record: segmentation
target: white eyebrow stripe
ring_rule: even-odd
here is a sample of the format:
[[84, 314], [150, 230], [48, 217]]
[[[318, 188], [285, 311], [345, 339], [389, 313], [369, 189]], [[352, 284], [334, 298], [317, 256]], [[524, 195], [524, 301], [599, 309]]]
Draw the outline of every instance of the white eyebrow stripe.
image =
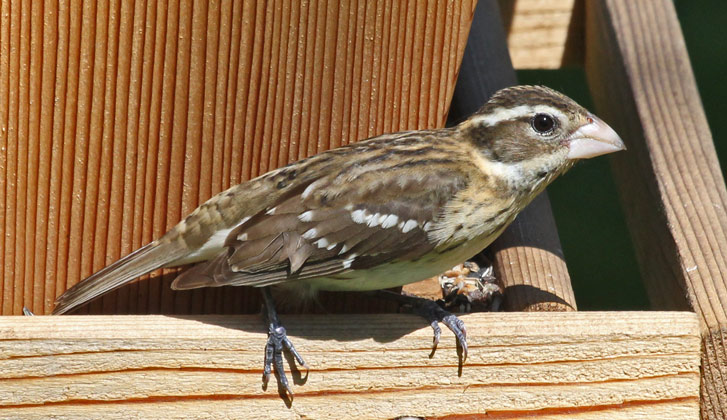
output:
[[521, 105], [511, 108], [500, 107], [487, 114], [478, 115], [471, 117], [470, 122], [477, 125], [491, 126], [503, 121], [507, 121], [517, 119], [521, 117], [532, 115], [539, 113], [545, 113], [550, 114], [557, 118], [558, 120], [563, 121], [566, 117], [561, 111], [554, 107], [546, 105]]

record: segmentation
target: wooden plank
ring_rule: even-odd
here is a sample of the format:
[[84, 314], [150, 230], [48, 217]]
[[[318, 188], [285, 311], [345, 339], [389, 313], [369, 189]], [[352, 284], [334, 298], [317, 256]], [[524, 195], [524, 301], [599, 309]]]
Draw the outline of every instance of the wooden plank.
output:
[[727, 351], [724, 346], [727, 323], [727, 191], [704, 113], [673, 4], [668, 0], [647, 0], [641, 1], [609, 0], [587, 2], [587, 42], [586, 69], [597, 110], [625, 139], [629, 151], [613, 158], [614, 173], [626, 208], [627, 221], [633, 236], [643, 276], [653, 305], [660, 309], [692, 309], [699, 315], [703, 336], [702, 418], [727, 419]]
[[513, 224], [491, 245], [494, 258], [495, 276], [504, 288], [504, 309], [512, 311], [574, 311], [578, 308], [560, 243], [547, 192], [543, 192], [517, 217]]
[[507, 34], [507, 41], [513, 65], [517, 69], [557, 69], [562, 67], [582, 65], [584, 47], [583, 42], [584, 20], [582, 0], [499, 0], [500, 7]]
[[[121, 2], [50, 3], [3, 0], [0, 5], [0, 255], [0, 306], [3, 314], [20, 314], [24, 305], [39, 314], [51, 311], [55, 297], [88, 275], [159, 236], [201, 202], [225, 188], [282, 165], [330, 148], [389, 131], [426, 128], [444, 125], [476, 0], [418, 2], [346, 0], [264, 2], [251, 0], [233, 2], [174, 0], [151, 2]], [[167, 288], [175, 272], [163, 278], [159, 273], [106, 296], [80, 311], [99, 313], [255, 312], [260, 304], [241, 288], [174, 293]]]
[[[576, 303], [547, 194], [543, 193], [519, 215], [513, 224], [493, 243], [491, 248], [494, 259], [495, 274], [504, 291], [504, 309], [512, 311], [555, 311], [576, 310]], [[456, 121], [476, 111], [497, 89], [516, 84], [516, 76], [508, 56], [503, 25], [499, 18], [498, 5], [495, 0], [480, 0], [476, 10], [468, 43], [464, 54], [458, 82], [455, 88], [450, 118]]]
[[470, 314], [463, 317], [469, 332], [470, 354], [459, 377], [453, 337], [446, 331], [436, 355], [428, 357], [432, 331], [419, 317], [403, 315], [366, 315], [283, 317], [291, 338], [312, 369], [296, 380], [294, 401], [288, 407], [273, 389], [261, 390], [261, 359], [266, 336], [260, 318], [253, 316], [201, 316], [189, 317], [135, 316], [0, 317], [0, 419], [79, 418], [255, 418], [378, 419], [405, 415], [435, 417], [488, 415], [492, 418], [627, 419], [640, 418], [697, 419], [698, 413], [700, 331], [695, 314], [683, 312], [539, 313]]

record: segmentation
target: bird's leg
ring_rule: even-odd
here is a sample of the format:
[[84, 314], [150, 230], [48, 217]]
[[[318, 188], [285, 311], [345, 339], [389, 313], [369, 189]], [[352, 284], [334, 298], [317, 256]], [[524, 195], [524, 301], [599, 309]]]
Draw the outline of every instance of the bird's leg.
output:
[[292, 400], [293, 394], [284, 370], [283, 357], [283, 351], [285, 350], [292, 354], [299, 365], [307, 369], [308, 368], [303, 359], [297, 351], [292, 343], [288, 338], [285, 328], [281, 325], [276, 312], [272, 295], [269, 287], [262, 287], [261, 291], [264, 302], [265, 311], [264, 312], [268, 325], [268, 337], [265, 349], [263, 377], [263, 389], [267, 386], [273, 366], [277, 374], [279, 385], [284, 389], [287, 394], [289, 399]]
[[410, 305], [416, 314], [420, 315], [428, 321], [434, 331], [433, 344], [430, 358], [433, 357], [439, 342], [441, 334], [440, 322], [444, 324], [452, 331], [456, 338], [458, 354], [460, 359], [460, 365], [466, 361], [468, 348], [466, 338], [466, 329], [464, 323], [457, 317], [451, 313], [445, 310], [436, 302], [432, 300], [412, 295], [401, 294], [386, 290], [380, 290], [373, 293], [385, 298], [395, 300], [401, 303]]

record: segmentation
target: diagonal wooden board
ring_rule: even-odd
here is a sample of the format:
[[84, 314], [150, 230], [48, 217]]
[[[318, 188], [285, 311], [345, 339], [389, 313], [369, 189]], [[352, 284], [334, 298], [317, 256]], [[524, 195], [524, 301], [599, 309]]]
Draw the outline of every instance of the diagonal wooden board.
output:
[[586, 2], [586, 72], [597, 112], [613, 125], [626, 141], [629, 151], [612, 158], [614, 172], [652, 306], [661, 310], [694, 310], [699, 316], [703, 334], [702, 416], [706, 419], [727, 419], [727, 350], [724, 345], [727, 319], [727, 190], [702, 105], [673, 3], [668, 0], [646, 0], [640, 1], [608, 0]]

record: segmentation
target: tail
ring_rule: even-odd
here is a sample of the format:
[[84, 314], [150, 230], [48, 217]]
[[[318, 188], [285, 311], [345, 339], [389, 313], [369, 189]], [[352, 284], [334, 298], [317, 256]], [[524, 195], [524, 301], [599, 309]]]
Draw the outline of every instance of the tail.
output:
[[149, 272], [167, 265], [184, 256], [189, 251], [179, 242], [161, 244], [155, 241], [137, 250], [95, 273], [69, 289], [56, 300], [56, 306], [52, 314], [63, 314], [99, 296], [116, 289]]

